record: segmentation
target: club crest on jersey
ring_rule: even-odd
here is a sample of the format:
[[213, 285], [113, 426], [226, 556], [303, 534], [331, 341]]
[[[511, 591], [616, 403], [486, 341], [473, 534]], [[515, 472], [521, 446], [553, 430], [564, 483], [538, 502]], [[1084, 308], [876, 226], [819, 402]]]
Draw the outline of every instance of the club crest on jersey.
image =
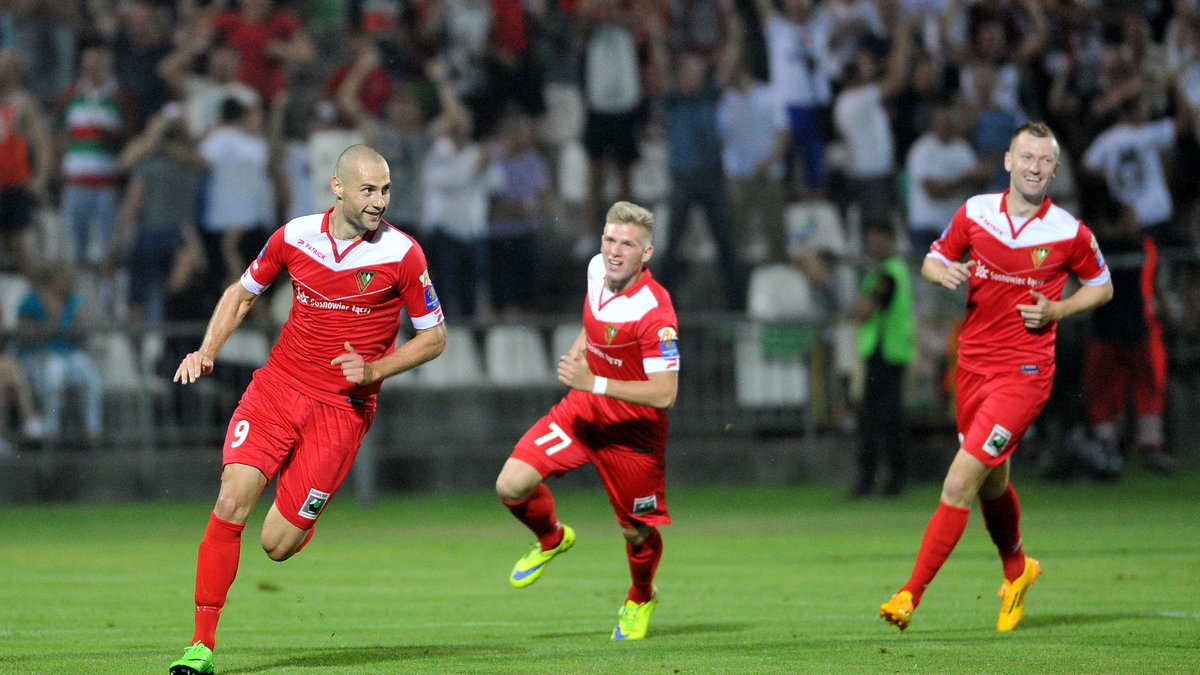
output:
[[679, 356], [677, 341], [677, 333], [673, 328], [668, 326], [663, 328], [658, 331], [658, 336], [660, 344], [660, 350], [663, 358], [674, 358]]
[[1051, 247], [1044, 247], [1040, 246], [1038, 247], [1034, 247], [1031, 251], [1031, 255], [1033, 263], [1036, 268], [1041, 266], [1049, 255], [1051, 251]]
[[367, 288], [377, 273], [375, 270], [361, 270], [356, 273], [355, 277], [360, 294], [361, 293], [365, 292]]
[[605, 336], [605, 340], [606, 344], [611, 345], [613, 340], [617, 334], [619, 329], [615, 326], [611, 324], [605, 324], [604, 329]]
[[999, 457], [1008, 445], [1012, 437], [1012, 433], [997, 423], [988, 438], [984, 444], [982, 449], [990, 455], [994, 457]]
[[298, 515], [309, 520], [316, 520], [327, 503], [330, 497], [329, 493], [315, 489], [311, 489], [303, 505], [300, 509]]

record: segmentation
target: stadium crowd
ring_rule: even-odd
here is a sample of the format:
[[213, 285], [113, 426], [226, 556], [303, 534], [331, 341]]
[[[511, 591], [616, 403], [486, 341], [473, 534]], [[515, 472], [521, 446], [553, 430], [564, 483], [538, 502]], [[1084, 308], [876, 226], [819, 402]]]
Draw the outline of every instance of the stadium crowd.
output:
[[[527, 319], [575, 307], [576, 264], [597, 251], [603, 205], [628, 197], [653, 206], [666, 237], [652, 266], [681, 308], [753, 314], [756, 272], [784, 266], [810, 289], [808, 318], [848, 317], [856, 283], [845, 283], [835, 269], [865, 270], [864, 225], [882, 223], [895, 227], [899, 249], [916, 263], [967, 196], [1007, 186], [1001, 159], [1014, 129], [1027, 119], [1045, 120], [1061, 139], [1062, 168], [1050, 196], [1087, 222], [1116, 219], [1094, 195], [1110, 193], [1158, 247], [1156, 308], [1168, 345], [1192, 345], [1200, 335], [1200, 181], [1200, 2], [1063, 0], [7, 0], [0, 7], [0, 266], [6, 335], [20, 327], [8, 349], [27, 370], [4, 368], [4, 400], [18, 400], [15, 435], [38, 437], [58, 433], [50, 402], [61, 386], [95, 387], [94, 378], [63, 379], [32, 351], [63, 352], [46, 338], [84, 314], [133, 325], [203, 320], [221, 288], [237, 277], [278, 225], [326, 205], [334, 158], [349, 144], [366, 141], [388, 160], [394, 187], [387, 220], [415, 236], [427, 250], [447, 315], [486, 322]], [[68, 297], [43, 308], [46, 279], [76, 279]], [[98, 397], [85, 396], [89, 438]], [[37, 326], [47, 316], [63, 318], [58, 330]]]

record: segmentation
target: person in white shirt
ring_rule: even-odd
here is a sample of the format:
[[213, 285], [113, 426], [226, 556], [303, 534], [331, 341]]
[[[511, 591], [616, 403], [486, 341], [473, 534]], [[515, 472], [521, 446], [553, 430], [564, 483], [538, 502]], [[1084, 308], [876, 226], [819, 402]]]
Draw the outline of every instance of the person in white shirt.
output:
[[913, 143], [906, 157], [909, 195], [908, 202], [908, 218], [910, 242], [913, 254], [923, 258], [932, 244], [946, 227], [964, 200], [981, 189], [991, 172], [979, 162], [975, 151], [961, 135], [953, 106], [942, 104], [933, 110], [930, 129]]

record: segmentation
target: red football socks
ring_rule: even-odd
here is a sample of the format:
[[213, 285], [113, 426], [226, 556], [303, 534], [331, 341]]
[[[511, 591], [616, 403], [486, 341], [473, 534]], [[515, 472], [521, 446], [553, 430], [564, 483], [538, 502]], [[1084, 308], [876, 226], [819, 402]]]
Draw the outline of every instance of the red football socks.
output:
[[245, 525], [220, 520], [215, 514], [210, 514], [210, 518], [199, 547], [197, 563], [195, 595], [195, 631], [191, 642], [200, 641], [211, 649], [215, 647], [215, 635], [218, 621], [229, 590], [236, 576], [240, 557], [241, 535]]
[[539, 483], [537, 487], [521, 501], [515, 503], [503, 502], [514, 516], [524, 524], [535, 534], [543, 550], [549, 550], [562, 542], [563, 530], [559, 525], [555, 510], [555, 503], [552, 493], [544, 483]]
[[663, 544], [660, 534], [656, 528], [637, 548], [627, 542], [626, 546], [632, 584], [626, 599], [638, 603], [643, 603], [649, 601], [653, 595], [653, 579], [662, 554]]
[[907, 590], [912, 594], [914, 607], [919, 604], [921, 596], [957, 544], [965, 530], [970, 512], [969, 508], [954, 507], [940, 501], [928, 524], [921, 543], [911, 577], [901, 590]]
[[1024, 572], [1025, 558], [1019, 526], [1020, 514], [1020, 507], [1016, 492], [1011, 483], [1000, 496], [992, 500], [979, 502], [987, 529], [998, 550], [1003, 563], [1005, 578], [1010, 581], [1017, 579]]

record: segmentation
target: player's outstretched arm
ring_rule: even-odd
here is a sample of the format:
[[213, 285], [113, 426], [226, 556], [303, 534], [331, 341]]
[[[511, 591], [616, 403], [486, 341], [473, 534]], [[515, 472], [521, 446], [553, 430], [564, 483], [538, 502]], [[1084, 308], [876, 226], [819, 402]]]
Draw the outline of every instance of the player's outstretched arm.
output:
[[216, 307], [207, 327], [202, 343], [199, 349], [186, 355], [177, 369], [172, 381], [186, 385], [196, 381], [200, 377], [213, 371], [214, 360], [227, 339], [239, 326], [258, 296], [245, 289], [237, 280], [226, 289]]

